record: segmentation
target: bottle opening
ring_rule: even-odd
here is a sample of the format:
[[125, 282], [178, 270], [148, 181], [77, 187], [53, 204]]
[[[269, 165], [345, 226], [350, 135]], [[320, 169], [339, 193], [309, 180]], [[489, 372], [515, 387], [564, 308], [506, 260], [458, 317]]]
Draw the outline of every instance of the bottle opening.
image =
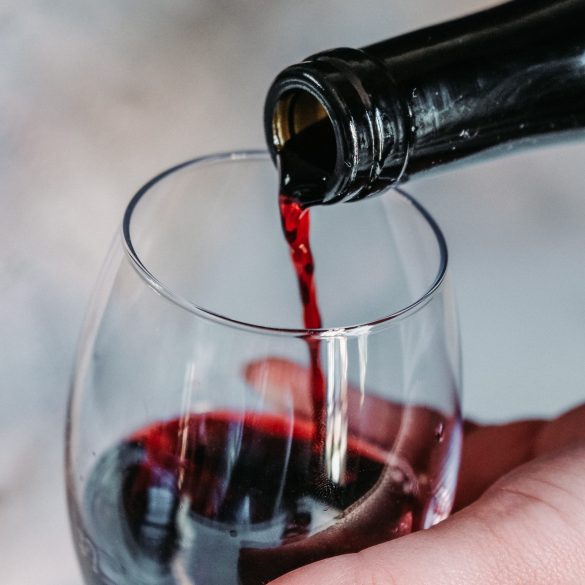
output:
[[301, 90], [293, 90], [283, 94], [276, 105], [273, 118], [273, 136], [280, 164], [281, 176], [281, 189], [289, 195], [298, 199], [307, 205], [322, 202], [333, 177], [337, 162], [337, 142], [333, 123], [327, 111], [320, 101], [309, 92]]

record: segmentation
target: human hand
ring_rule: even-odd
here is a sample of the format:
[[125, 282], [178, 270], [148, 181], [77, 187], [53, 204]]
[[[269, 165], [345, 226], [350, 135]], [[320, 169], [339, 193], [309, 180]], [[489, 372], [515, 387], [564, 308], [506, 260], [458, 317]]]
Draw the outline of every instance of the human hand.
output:
[[[500, 426], [467, 425], [455, 514], [435, 527], [366, 549], [358, 553], [338, 556], [306, 566], [274, 581], [270, 585], [426, 585], [430, 583], [446, 583], [453, 585], [529, 584], [534, 585], [568, 584], [581, 585], [585, 580], [585, 405], [551, 421], [523, 421]], [[285, 362], [272, 361], [270, 375], [276, 382], [300, 378], [288, 375], [284, 368], [299, 367]], [[257, 372], [250, 368], [246, 375], [252, 379]], [[267, 375], [265, 362], [262, 376]]]

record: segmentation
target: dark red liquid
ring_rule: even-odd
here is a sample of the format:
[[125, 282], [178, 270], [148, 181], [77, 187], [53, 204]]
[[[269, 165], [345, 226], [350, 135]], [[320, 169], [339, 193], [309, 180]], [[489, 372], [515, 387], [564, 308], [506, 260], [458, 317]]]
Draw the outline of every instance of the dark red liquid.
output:
[[[321, 149], [315, 149], [317, 135], [322, 142], [334, 144], [335, 140], [331, 126], [326, 119], [321, 122], [308, 127], [289, 139], [279, 153], [280, 187], [279, 204], [282, 228], [289, 248], [293, 268], [297, 278], [303, 310], [303, 327], [308, 330], [320, 329], [322, 325], [321, 313], [318, 301], [314, 262], [310, 240], [310, 202], [315, 199], [319, 200], [328, 177], [323, 174], [323, 168], [331, 168], [335, 165], [333, 160], [323, 164]], [[309, 365], [314, 431], [312, 450], [313, 454], [313, 472], [317, 475], [321, 474], [325, 461], [324, 447], [326, 439], [325, 377], [322, 370], [320, 354], [320, 339], [308, 335], [307, 340], [310, 361]]]
[[313, 257], [310, 242], [310, 213], [308, 208], [303, 208], [297, 200], [286, 194], [280, 194], [279, 201], [281, 220], [284, 234], [290, 250], [292, 263], [298, 280], [303, 308], [303, 324], [306, 329], [319, 329], [322, 325], [321, 317], [318, 304]]
[[[283, 192], [279, 197], [279, 204], [283, 231], [289, 246], [292, 263], [298, 281], [303, 309], [303, 324], [306, 329], [319, 329], [322, 325], [316, 287], [314, 263], [310, 242], [310, 213], [308, 208], [303, 208], [297, 199]], [[315, 436], [313, 442], [313, 449], [316, 469], [320, 467], [321, 451], [324, 444], [325, 414], [324, 396], [325, 390], [325, 378], [322, 370], [320, 356], [320, 340], [308, 337], [307, 341], [310, 358], [310, 375], [312, 403], [315, 422]]]
[[[301, 565], [336, 554], [356, 551], [421, 527], [422, 504], [410, 474], [399, 466], [389, 466], [379, 448], [350, 437], [343, 485], [315, 480], [311, 469], [313, 430], [310, 422], [291, 423], [289, 419], [258, 413], [243, 415], [227, 412], [214, 412], [157, 423], [137, 432], [101, 457], [88, 483], [85, 505], [88, 515], [83, 529], [92, 535], [79, 545], [85, 575], [88, 582], [102, 585], [171, 584], [187, 582], [209, 585], [260, 585]], [[181, 570], [192, 580], [180, 581]]]

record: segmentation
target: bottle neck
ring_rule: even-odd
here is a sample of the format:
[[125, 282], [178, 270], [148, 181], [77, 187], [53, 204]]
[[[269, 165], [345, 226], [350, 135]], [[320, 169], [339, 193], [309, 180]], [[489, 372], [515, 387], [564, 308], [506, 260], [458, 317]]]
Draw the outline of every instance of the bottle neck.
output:
[[[507, 151], [516, 146], [538, 144], [585, 127], [585, 36], [581, 30], [585, 19], [585, 0], [516, 0], [486, 11], [357, 50], [341, 49], [321, 53], [280, 73], [269, 91], [265, 111], [266, 136], [274, 156], [279, 158], [291, 192], [300, 183], [294, 176], [300, 165], [290, 164], [291, 152], [295, 161], [302, 159], [312, 171], [303, 177], [319, 177], [319, 181], [306, 180], [296, 196], [308, 205], [360, 199], [416, 175], [458, 161]], [[318, 123], [327, 128], [325, 142], [316, 130]]]

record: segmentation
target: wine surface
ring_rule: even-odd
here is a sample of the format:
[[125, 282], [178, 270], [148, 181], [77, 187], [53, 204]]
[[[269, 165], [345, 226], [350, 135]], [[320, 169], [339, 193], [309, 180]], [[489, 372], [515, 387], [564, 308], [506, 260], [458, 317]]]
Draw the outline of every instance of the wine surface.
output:
[[313, 430], [310, 421], [292, 423], [289, 419], [258, 413], [240, 414], [216, 411], [157, 423], [138, 431], [105, 453], [94, 468], [85, 493], [85, 536], [79, 544], [86, 582], [98, 585], [170, 585], [188, 583], [211, 585], [260, 585], [299, 566], [335, 554], [355, 551], [421, 528], [423, 506], [411, 469], [399, 461], [390, 464], [379, 447], [354, 439], [349, 439], [347, 464], [343, 485], [316, 481], [311, 469]]

